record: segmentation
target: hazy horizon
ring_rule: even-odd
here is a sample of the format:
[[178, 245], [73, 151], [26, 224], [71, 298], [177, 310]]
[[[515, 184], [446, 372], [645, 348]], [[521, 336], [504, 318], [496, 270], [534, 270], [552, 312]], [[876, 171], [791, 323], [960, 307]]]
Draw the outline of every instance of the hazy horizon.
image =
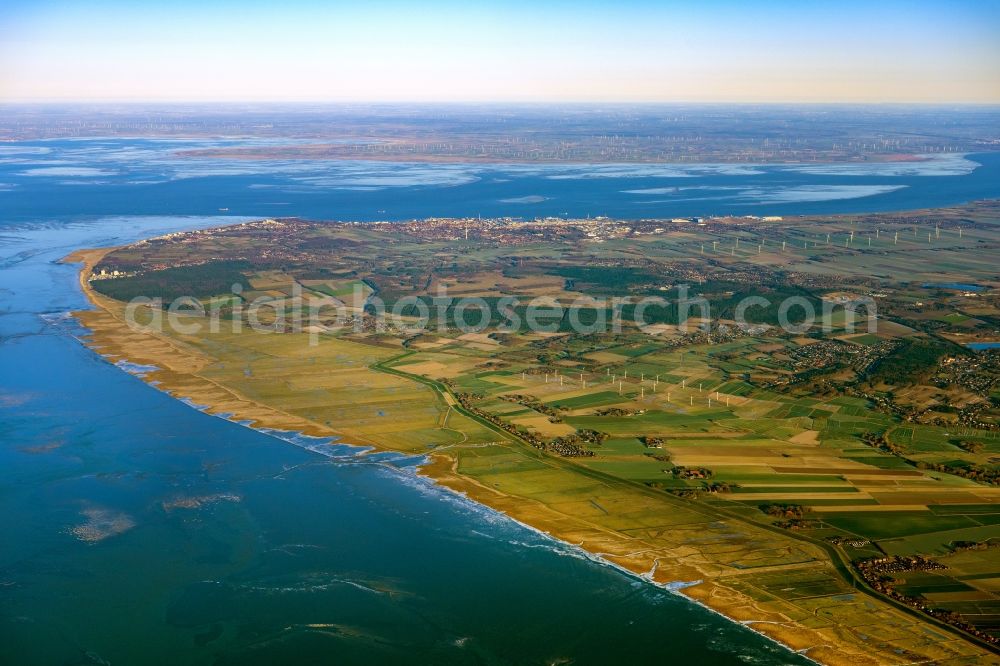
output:
[[782, 0], [749, 6], [728, 0], [715, 0], [694, 6], [676, 2], [464, 3], [436, 0], [416, 7], [400, 2], [330, 4], [299, 0], [274, 8], [262, 2], [182, 2], [136, 5], [118, 0], [103, 0], [83, 6], [62, 0], [12, 1], [0, 8], [0, 102], [361, 103], [637, 103], [800, 104], [805, 103], [1000, 104], [1000, 5], [975, 1], [871, 4], [856, 1], [802, 5]]
[[1000, 101], [927, 101], [845, 102], [827, 101], [819, 102], [730, 100], [720, 101], [695, 101], [685, 100], [639, 101], [626, 100], [614, 101], [562, 100], [557, 101], [537, 100], [457, 100], [435, 101], [404, 99], [298, 100], [238, 99], [201, 100], [197, 99], [108, 98], [44, 99], [21, 98], [17, 99], [0, 99], [0, 107], [30, 107], [34, 106], [63, 107], [81, 106], [108, 107], [112, 106], [162, 108], [182, 107], [199, 108], [238, 107], [285, 108], [291, 109], [313, 107], [318, 109], [352, 107], [384, 108], [409, 106], [424, 109], [437, 107], [504, 108], [536, 108], [543, 109], [574, 108], [598, 109], [603, 107], [612, 108], [750, 108], [759, 107], [859, 109], [872, 108], [1000, 108]]

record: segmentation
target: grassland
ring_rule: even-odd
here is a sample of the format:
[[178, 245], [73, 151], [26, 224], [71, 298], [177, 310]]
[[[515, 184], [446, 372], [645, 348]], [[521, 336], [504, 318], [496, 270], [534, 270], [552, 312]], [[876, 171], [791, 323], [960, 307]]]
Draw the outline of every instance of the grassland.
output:
[[[768, 225], [723, 221], [707, 225], [580, 223], [474, 227], [470, 241], [463, 232], [471, 224], [346, 225], [293, 222], [260, 223], [154, 240], [113, 251], [81, 253], [83, 284], [97, 308], [80, 314], [101, 354], [159, 368], [147, 378], [176, 395], [263, 427], [296, 430], [378, 448], [428, 455], [424, 472], [442, 484], [655, 582], [694, 581], [683, 593], [824, 663], [986, 663], [1000, 628], [1000, 508], [996, 356], [967, 353], [957, 342], [995, 336], [999, 277], [989, 256], [1000, 235], [995, 207], [985, 206], [902, 215], [789, 221]], [[401, 322], [381, 323], [366, 298], [431, 300], [440, 286], [483, 298], [544, 296], [556, 303], [584, 296], [669, 294], [688, 283], [722, 317], [684, 333], [678, 308], [655, 312], [654, 335], [626, 324], [620, 332], [580, 333], [559, 317], [548, 332], [488, 329], [472, 333], [447, 326], [414, 333], [415, 312], [406, 310]], [[140, 286], [151, 296], [170, 296], [196, 275], [227, 275], [236, 266], [242, 294], [193, 293], [203, 304], [222, 303], [223, 324], [217, 332], [148, 331], [126, 326], [124, 301]], [[790, 333], [775, 328], [731, 326], [736, 296], [797, 297], [818, 305], [846, 294], [878, 299], [878, 329], [852, 333], [841, 314], [827, 328]], [[351, 315], [348, 323], [323, 320], [306, 332], [233, 330], [244, 315], [234, 306], [253, 299], [299, 306], [312, 295], [336, 298]], [[858, 566], [878, 560], [895, 567], [877, 580], [867, 579]], [[922, 285], [958, 281], [984, 286], [973, 294]], [[87, 280], [98, 271], [119, 270], [126, 278]], [[757, 319], [770, 324], [777, 308], [762, 308]], [[931, 563], [922, 569], [900, 565], [908, 557]], [[205, 323], [204, 315], [185, 313], [184, 323]]]

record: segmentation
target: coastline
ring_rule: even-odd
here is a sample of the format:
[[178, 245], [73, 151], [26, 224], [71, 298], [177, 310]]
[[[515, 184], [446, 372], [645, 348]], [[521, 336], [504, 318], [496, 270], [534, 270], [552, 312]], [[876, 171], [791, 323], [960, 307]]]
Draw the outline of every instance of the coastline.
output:
[[[575, 550], [597, 562], [672, 591], [728, 619], [820, 663], [839, 664], [906, 663], [920, 658], [938, 663], [942, 654], [898, 653], [859, 641], [854, 629], [835, 624], [817, 628], [806, 618], [794, 619], [764, 607], [740, 591], [717, 580], [679, 555], [660, 566], [663, 558], [654, 553], [630, 550], [635, 544], [608, 531], [553, 511], [550, 507], [485, 486], [457, 471], [457, 458], [443, 451], [428, 453], [418, 475], [472, 503], [497, 512], [535, 532]], [[130, 330], [116, 313], [116, 302], [94, 292], [86, 279], [95, 264], [114, 247], [94, 250], [77, 250], [62, 261], [84, 263], [79, 275], [81, 289], [94, 309], [73, 313], [90, 332], [86, 345], [110, 362], [127, 362], [153, 368], [140, 379], [200, 410], [258, 430], [297, 433], [310, 437], [333, 438], [378, 452], [404, 453], [360, 436], [348, 428], [326, 427], [257, 402], [197, 374], [210, 360], [201, 353], [172, 338]], [[678, 590], [677, 579], [695, 581]], [[887, 612], [900, 614], [885, 603]], [[962, 658], [951, 653], [948, 658]]]
[[[425, 468], [431, 462], [428, 456], [421, 456], [422, 462], [417, 466], [414, 474], [408, 475], [404, 470], [389, 463], [377, 463], [408, 479], [413, 480], [457, 502], [466, 508], [484, 512], [504, 519], [549, 542], [554, 551], [583, 559], [598, 565], [612, 569], [623, 575], [679, 596], [703, 609], [744, 628], [776, 645], [792, 650], [787, 644], [754, 626], [759, 623], [774, 624], [769, 621], [738, 621], [698, 599], [684, 594], [685, 589], [702, 584], [702, 580], [665, 582], [656, 580], [652, 572], [643, 573], [635, 571], [559, 538], [548, 532], [521, 521], [487, 504], [472, 499], [464, 492], [443, 484], [435, 477], [425, 472]], [[341, 456], [328, 456], [334, 459], [360, 460], [370, 453], [384, 453], [392, 450], [339, 443], [330, 438], [309, 436], [298, 433], [259, 427], [245, 421], [235, 420], [233, 414], [213, 413], [208, 405], [195, 404], [191, 400], [180, 398], [182, 403], [199, 412], [261, 433], [321, 455], [326, 455], [311, 447], [298, 444], [295, 440], [302, 437], [321, 440], [317, 443], [346, 448], [354, 453]], [[126, 361], [119, 361], [113, 365], [144, 381], [145, 375], [158, 369], [151, 366], [135, 366]], [[823, 663], [810, 658], [807, 649], [794, 652], [814, 663]], [[147, 382], [151, 387], [161, 390], [157, 382]]]

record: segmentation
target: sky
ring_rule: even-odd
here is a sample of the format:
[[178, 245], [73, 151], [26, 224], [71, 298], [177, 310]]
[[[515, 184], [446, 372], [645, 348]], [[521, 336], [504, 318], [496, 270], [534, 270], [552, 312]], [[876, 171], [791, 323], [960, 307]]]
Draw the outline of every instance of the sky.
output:
[[871, 102], [1000, 103], [1000, 1], [737, 1], [645, 2], [621, 0], [458, 2], [440, 0], [348, 2], [305, 0], [266, 2], [255, 0], [89, 1], [5, 0], [0, 4], [0, 101], [133, 101], [694, 102]]

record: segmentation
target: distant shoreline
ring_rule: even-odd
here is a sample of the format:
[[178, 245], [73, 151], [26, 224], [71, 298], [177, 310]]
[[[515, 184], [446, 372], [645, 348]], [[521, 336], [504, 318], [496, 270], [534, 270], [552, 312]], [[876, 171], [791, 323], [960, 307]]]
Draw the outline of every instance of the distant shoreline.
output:
[[[190, 159], [225, 159], [255, 161], [288, 160], [401, 162], [435, 164], [479, 164], [519, 166], [524, 165], [622, 165], [631, 164], [654, 165], [699, 165], [703, 164], [778, 165], [897, 163], [916, 163], [930, 161], [935, 157], [926, 154], [916, 153], [873, 154], [863, 155], [818, 155], [812, 159], [789, 159], [785, 157], [763, 159], [759, 156], [749, 156], [745, 159], [728, 159], [723, 155], [712, 154], [685, 156], [681, 159], [642, 157], [611, 159], [588, 159], [545, 157], [518, 159], [500, 155], [462, 154], [442, 154], [423, 151], [417, 146], [402, 142], [384, 144], [400, 152], [384, 153], [350, 149], [360, 145], [372, 145], [367, 143], [347, 144], [318, 143], [278, 146], [267, 148], [218, 148], [178, 151], [176, 157]], [[968, 154], [968, 152], [940, 153], [946, 155]]]

